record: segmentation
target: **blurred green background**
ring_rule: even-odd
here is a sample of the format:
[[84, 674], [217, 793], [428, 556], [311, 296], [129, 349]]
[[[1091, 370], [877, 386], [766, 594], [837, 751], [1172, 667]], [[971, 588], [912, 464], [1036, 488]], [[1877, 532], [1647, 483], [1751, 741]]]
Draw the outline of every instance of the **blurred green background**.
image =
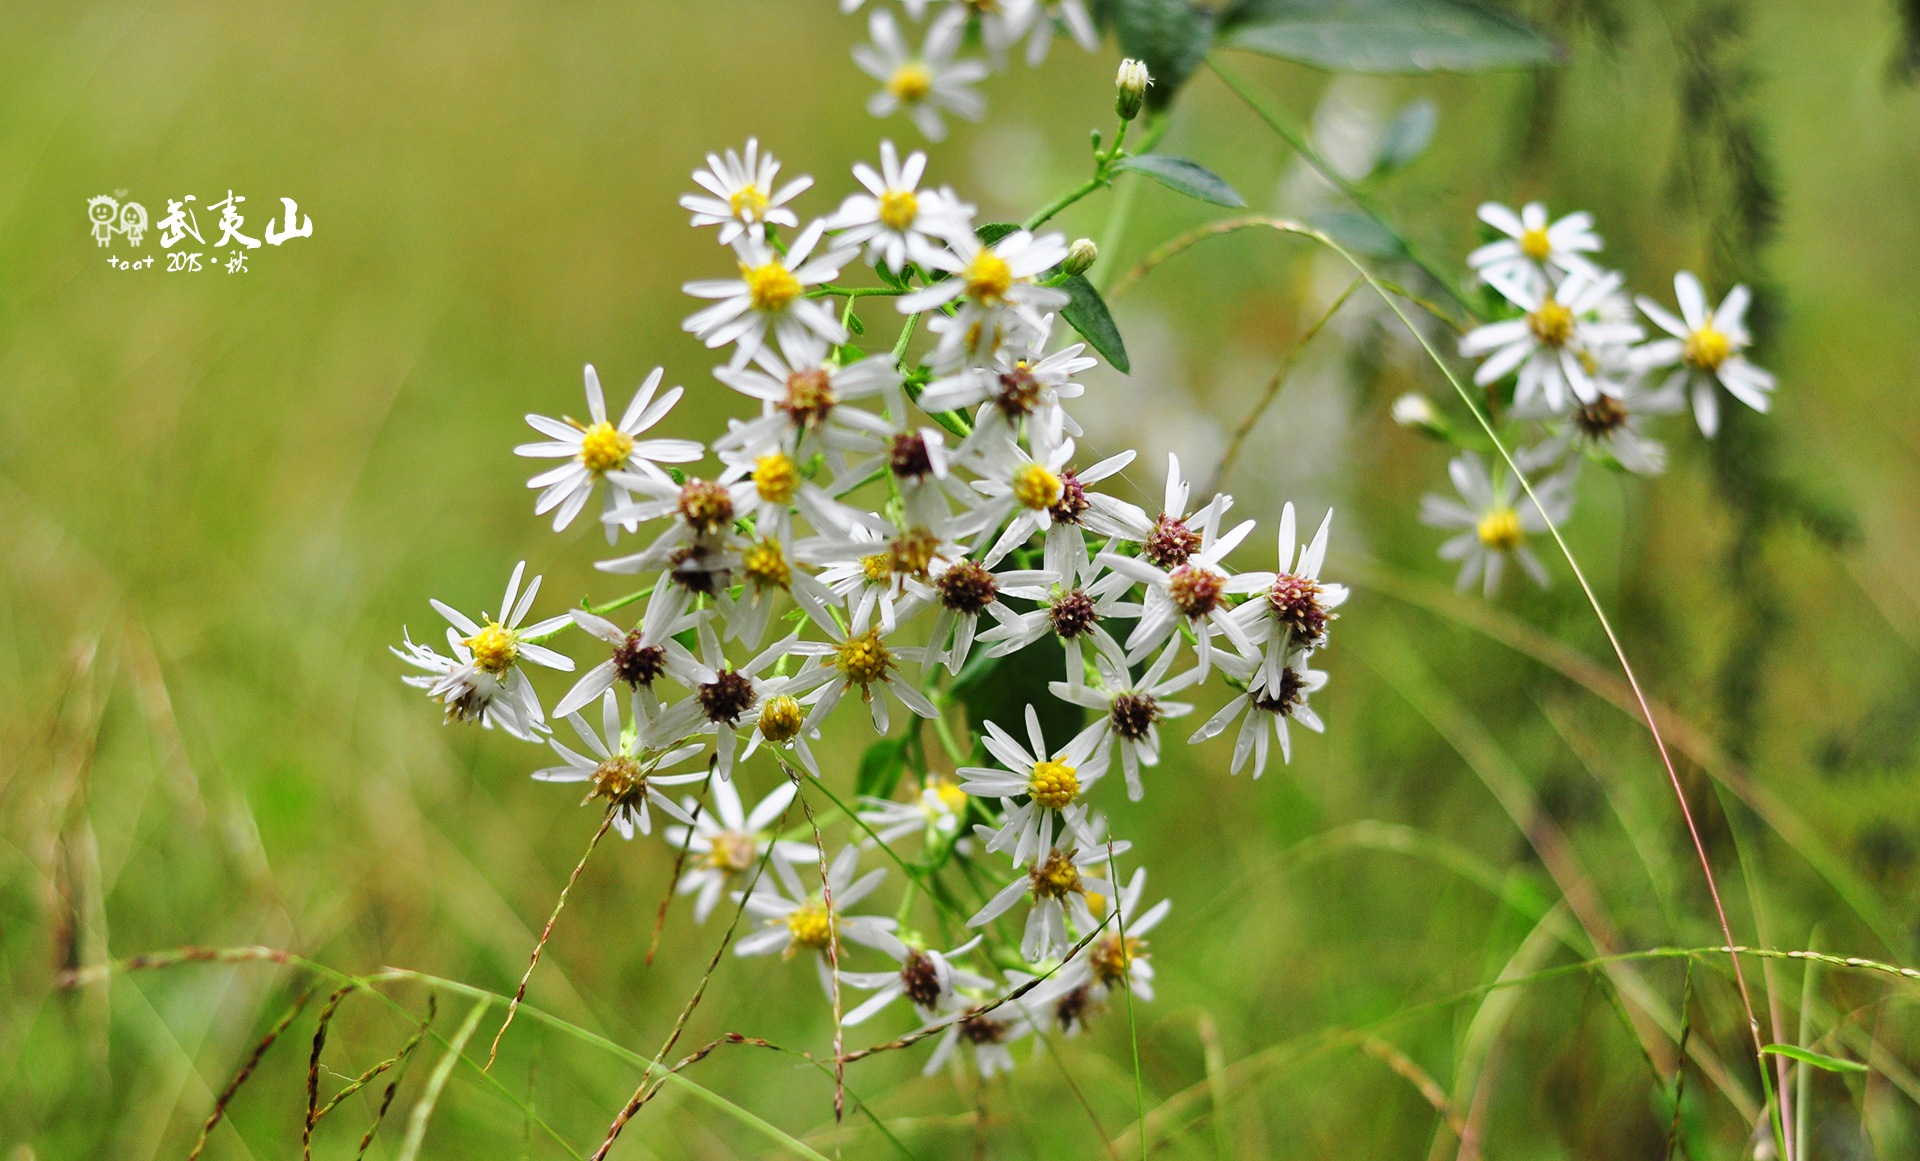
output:
[[[704, 154], [757, 137], [815, 185], [802, 215], [833, 209], [882, 137], [921, 147], [906, 121], [874, 122], [847, 50], [865, 31], [824, 0], [441, 5], [161, 3], [7, 6], [0, 42], [0, 989], [0, 1147], [8, 1158], [184, 1157], [219, 1091], [305, 979], [266, 964], [173, 967], [59, 991], [58, 971], [179, 944], [283, 946], [351, 973], [393, 964], [509, 992], [596, 816], [527, 776], [541, 754], [506, 737], [441, 725], [385, 646], [441, 631], [427, 598], [489, 609], [515, 560], [547, 575], [540, 611], [621, 591], [590, 568], [605, 546], [585, 520], [558, 538], [531, 513], [522, 413], [579, 411], [581, 364], [594, 362], [617, 405], [653, 365], [690, 389], [671, 434], [710, 439], [740, 406], [678, 323], [695, 308], [678, 286], [728, 270], [727, 255], [674, 204]], [[1175, 910], [1151, 941], [1160, 993], [1134, 1010], [1156, 1156], [1469, 1156], [1409, 1075], [1429, 1075], [1490, 1158], [1658, 1157], [1670, 1108], [1630, 1027], [1636, 986], [1678, 1015], [1686, 985], [1677, 959], [1563, 977], [1407, 1013], [1513, 971], [1580, 962], [1602, 928], [1620, 949], [1720, 943], [1700, 873], [1647, 734], [1613, 704], [1605, 641], [1560, 561], [1552, 590], [1456, 602], [1416, 498], [1445, 486], [1444, 449], [1391, 425], [1386, 405], [1405, 389], [1445, 389], [1376, 305], [1357, 297], [1301, 361], [1224, 485], [1261, 524], [1245, 567], [1266, 567], [1281, 500], [1336, 509], [1333, 576], [1360, 582], [1323, 656], [1325, 738], [1297, 732], [1292, 766], [1229, 779], [1230, 737], [1190, 749], [1177, 722], [1143, 804], [1102, 799]], [[1652, 694], [1675, 710], [1681, 769], [1739, 939], [1914, 963], [1920, 714], [1920, 392], [1920, 95], [1888, 72], [1902, 28], [1886, 0], [1541, 0], [1522, 10], [1568, 45], [1566, 68], [1468, 77], [1346, 78], [1237, 53], [1231, 61], [1339, 161], [1415, 97], [1439, 107], [1433, 148], [1372, 188], [1407, 234], [1451, 270], [1478, 239], [1472, 208], [1486, 197], [1594, 211], [1612, 263], [1663, 302], [1676, 267], [1765, 288], [1759, 361], [1782, 381], [1772, 416], [1737, 415], [1713, 450], [1677, 418], [1664, 479], [1586, 472], [1571, 535]], [[1250, 232], [1200, 244], [1115, 302], [1134, 373], [1095, 372], [1083, 417], [1091, 450], [1142, 449], [1127, 484], [1155, 496], [1170, 450], [1202, 476], [1287, 352], [1351, 278], [1301, 242]], [[1006, 1081], [919, 1077], [924, 1049], [861, 1062], [847, 1079], [916, 1157], [1057, 1157], [1136, 1153], [1133, 1071], [1124, 1009]], [[701, 930], [677, 904], [651, 967], [643, 958], [673, 854], [658, 838], [603, 848], [579, 880], [529, 1000], [650, 1056], [704, 970], [726, 911]], [[1920, 1156], [1911, 984], [1747, 961], [1768, 1034], [1860, 1058], [1878, 1040], [1871, 1077], [1814, 1077], [1812, 1157]], [[990, 118], [931, 149], [931, 171], [997, 219], [1023, 215], [1086, 172], [1086, 132], [1111, 123], [1112, 40], [1093, 58], [1061, 39], [1047, 65], [989, 79]], [[454, 1071], [422, 1155], [565, 1157], [523, 1104], [585, 1155], [638, 1079], [630, 1064], [522, 1019], [491, 1077]], [[168, 198], [246, 195], [250, 234], [285, 195], [314, 219], [313, 237], [254, 252], [245, 274], [111, 270], [87, 232], [86, 199], [123, 188], [158, 220]], [[1260, 212], [1315, 213], [1341, 204], [1211, 73], [1181, 94], [1163, 148], [1214, 167]], [[1723, 957], [1692, 968], [1690, 1035], [1726, 1065], [1726, 1087], [1689, 1069], [1685, 1138], [1692, 1157], [1738, 1157], [1758, 1083]], [[830, 1020], [806, 964], [725, 957], [681, 1049], [731, 1030], [825, 1053]], [[835, 1137], [829, 1081], [794, 1058], [726, 1049], [688, 1075], [830, 1154], [897, 1155], [856, 1117]], [[315, 1002], [235, 1100], [206, 1157], [288, 1157], [297, 1148]], [[774, 1146], [722, 1112], [669, 1088], [622, 1136], [615, 1158], [761, 1156]], [[409, 1027], [396, 1010], [356, 996], [334, 1021], [322, 1090], [391, 1053]], [[1105, 277], [1218, 211], [1147, 186]], [[428, 1042], [370, 1154], [393, 1157], [439, 1045]], [[320, 1124], [317, 1154], [351, 1156], [379, 1086]], [[843, 792], [865, 740], [846, 721], [819, 749]], [[1069, 232], [1099, 235], [1114, 195], [1097, 195], [1065, 215]], [[872, 1043], [910, 1027], [899, 1010], [849, 1040]], [[777, 775], [758, 761], [738, 775], [751, 802]], [[442, 993], [441, 1034], [469, 1005]], [[387, 990], [419, 1012], [423, 986]]]

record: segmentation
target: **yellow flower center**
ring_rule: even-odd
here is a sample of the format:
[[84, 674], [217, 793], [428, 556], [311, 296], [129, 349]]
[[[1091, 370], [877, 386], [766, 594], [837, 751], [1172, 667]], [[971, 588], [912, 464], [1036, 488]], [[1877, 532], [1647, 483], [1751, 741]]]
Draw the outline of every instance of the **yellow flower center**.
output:
[[1035, 867], [1030, 873], [1030, 889], [1033, 895], [1040, 898], [1064, 899], [1067, 894], [1076, 892], [1086, 894], [1079, 871], [1073, 862], [1071, 853], [1056, 849], [1050, 852], [1045, 862]]
[[1027, 463], [1015, 471], [1013, 481], [1013, 495], [1026, 508], [1038, 511], [1050, 508], [1059, 500], [1062, 490], [1062, 483], [1056, 475], [1038, 463]]
[[790, 503], [798, 489], [800, 478], [797, 466], [785, 453], [776, 452], [756, 458], [752, 475], [759, 497], [766, 502], [784, 505]]
[[759, 220], [769, 206], [769, 198], [754, 184], [750, 183], [731, 195], [730, 204], [734, 216], [743, 222], [753, 222]]
[[942, 780], [932, 788], [938, 800], [947, 811], [958, 815], [965, 809], [969, 796], [960, 789], [957, 783]]
[[914, 191], [889, 189], [879, 197], [879, 219], [882, 224], [893, 230], [904, 231], [914, 223], [918, 213], [917, 198]]
[[1733, 345], [1729, 336], [1713, 327], [1710, 320], [1706, 325], [1694, 331], [1686, 338], [1683, 348], [1683, 358], [1688, 365], [1705, 371], [1716, 371], [1732, 353]]
[[1488, 548], [1498, 551], [1511, 551], [1519, 547], [1524, 542], [1524, 533], [1518, 512], [1511, 508], [1499, 508], [1487, 513], [1479, 520], [1476, 529], [1479, 540]]
[[1014, 281], [1010, 265], [991, 250], [981, 249], [962, 274], [966, 283], [966, 294], [976, 302], [983, 305], [996, 305], [1004, 299]]
[[863, 574], [869, 582], [880, 583], [889, 579], [892, 571], [890, 554], [883, 552], [861, 557], [860, 563]]
[[594, 791], [592, 796], [604, 798], [610, 802], [617, 803], [631, 799], [645, 787], [645, 779], [638, 764], [630, 757], [617, 755], [599, 764], [592, 776]]
[[727, 487], [716, 482], [693, 478], [683, 484], [677, 508], [680, 515], [697, 531], [703, 534], [710, 534], [724, 527], [734, 519], [734, 512], [730, 493]]
[[832, 664], [844, 674], [849, 682], [864, 687], [885, 678], [892, 663], [892, 654], [883, 642], [878, 628], [873, 628], [861, 634], [848, 636], [836, 646]]
[[743, 554], [743, 569], [750, 580], [764, 587], [787, 588], [791, 580], [791, 569], [777, 540], [760, 540]]
[[711, 848], [705, 861], [709, 867], [725, 872], [738, 872], [750, 868], [754, 862], [756, 842], [753, 837], [738, 831], [724, 830], [710, 838]]
[[754, 308], [764, 312], [782, 311], [802, 293], [802, 288], [796, 277], [776, 260], [755, 268], [742, 267], [742, 274]]
[[911, 104], [925, 100], [931, 93], [933, 78], [930, 70], [922, 62], [912, 61], [903, 64], [897, 68], [887, 85], [888, 91], [901, 102]]
[[1145, 958], [1145, 940], [1111, 934], [1097, 941], [1090, 952], [1089, 963], [1095, 977], [1101, 984], [1111, 987], [1126, 981], [1129, 975], [1131, 962], [1136, 956]]
[[1542, 345], [1556, 347], [1564, 345], [1572, 335], [1574, 319], [1570, 309], [1548, 296], [1537, 310], [1526, 315], [1530, 329]]
[[618, 467], [626, 461], [634, 446], [634, 439], [604, 420], [585, 429], [582, 436], [579, 460], [590, 471], [597, 475]]
[[1080, 790], [1076, 769], [1058, 760], [1040, 762], [1034, 766], [1029, 784], [1029, 793], [1033, 802], [1037, 805], [1057, 810], [1063, 809], [1074, 802]]
[[931, 564], [938, 554], [940, 542], [938, 537], [925, 527], [916, 526], [903, 533], [890, 544], [888, 550], [889, 565], [892, 573], [915, 576], [925, 580]]
[[1519, 247], [1525, 256], [1537, 262], [1545, 260], [1551, 252], [1552, 246], [1545, 228], [1525, 230], [1519, 239]]
[[496, 676], [502, 674], [515, 663], [518, 655], [517, 633], [495, 622], [490, 621], [477, 633], [463, 641], [472, 652], [474, 664], [480, 669]]
[[822, 951], [827, 947], [833, 936], [832, 915], [821, 901], [809, 901], [787, 915], [785, 922], [791, 934], [793, 947]]
[[772, 743], [784, 743], [799, 735], [804, 719], [803, 707], [793, 696], [780, 695], [768, 700], [763, 707], [758, 726], [763, 738]]

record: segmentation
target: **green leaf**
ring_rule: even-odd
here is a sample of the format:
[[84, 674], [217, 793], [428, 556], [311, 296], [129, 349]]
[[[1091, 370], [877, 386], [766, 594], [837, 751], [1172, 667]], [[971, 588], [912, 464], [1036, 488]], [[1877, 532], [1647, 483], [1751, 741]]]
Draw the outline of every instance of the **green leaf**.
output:
[[[1025, 712], [1028, 705], [1033, 705], [1049, 747], [1064, 746], [1085, 724], [1085, 709], [1052, 696], [1047, 684], [1065, 678], [1064, 651], [1056, 637], [1049, 633], [1013, 654], [992, 660], [999, 663], [980, 672], [958, 695], [967, 712], [969, 726], [977, 733], [984, 734], [983, 722], [992, 721], [1019, 739], [1026, 737]], [[958, 689], [973, 667], [971, 661], [951, 688]]]
[[1204, 60], [1214, 41], [1214, 14], [1186, 0], [1105, 0], [1098, 11], [1114, 26], [1123, 53], [1145, 63], [1152, 79], [1145, 96], [1146, 109], [1154, 112], [1167, 106]]
[[897, 738], [883, 738], [871, 744], [862, 755], [857, 772], [855, 789], [856, 795], [889, 798], [898, 785], [904, 766], [909, 735], [903, 735]]
[[1178, 193], [1213, 204], [1233, 208], [1246, 206], [1245, 200], [1220, 177], [1197, 163], [1187, 159], [1168, 155], [1150, 153], [1125, 157], [1115, 166], [1115, 170], [1140, 172]]
[[1130, 364], [1124, 343], [1101, 296], [1084, 275], [1075, 275], [1059, 285], [1071, 295], [1071, 301], [1059, 312], [1109, 364], [1124, 373], [1130, 372]]
[[1338, 210], [1311, 214], [1308, 221], [1348, 250], [1370, 257], [1392, 260], [1405, 257], [1406, 253], [1401, 240], [1390, 230], [1371, 217], [1354, 211]]
[[1375, 164], [1374, 173], [1386, 173], [1402, 168], [1420, 155], [1429, 146], [1437, 126], [1438, 116], [1437, 107], [1430, 99], [1422, 97], [1404, 106], [1395, 116], [1382, 135]]
[[1380, 73], [1472, 72], [1556, 63], [1561, 55], [1556, 43], [1504, 13], [1469, 0], [1247, 0], [1225, 18], [1223, 44], [1309, 64], [1326, 70]]
[[1814, 1066], [1828, 1071], [1862, 1073], [1869, 1071], [1869, 1066], [1865, 1063], [1828, 1056], [1792, 1045], [1775, 1043], [1766, 1045], [1760, 1051], [1782, 1056]]
[[981, 245], [989, 247], [1022, 228], [1018, 223], [990, 222], [977, 226], [975, 232]]

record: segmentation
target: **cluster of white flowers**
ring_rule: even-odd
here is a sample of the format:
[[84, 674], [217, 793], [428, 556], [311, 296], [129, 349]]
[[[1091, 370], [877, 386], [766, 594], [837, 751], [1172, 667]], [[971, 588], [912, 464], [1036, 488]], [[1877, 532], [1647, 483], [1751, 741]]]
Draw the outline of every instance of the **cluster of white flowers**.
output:
[[[1228, 523], [1231, 496], [1197, 497], [1172, 456], [1157, 512], [1101, 490], [1135, 459], [1130, 450], [1082, 465], [1070, 405], [1083, 394], [1084, 343], [1055, 344], [1072, 264], [1062, 235], [975, 223], [974, 209], [951, 190], [925, 185], [926, 157], [881, 144], [879, 167], [853, 166], [857, 188], [836, 211], [803, 225], [793, 205], [811, 179], [776, 184], [780, 164], [751, 141], [694, 176], [704, 191], [682, 199], [695, 228], [717, 226], [739, 276], [686, 284], [688, 295], [712, 301], [684, 324], [711, 348], [732, 347], [714, 376], [749, 407], [709, 444], [648, 436], [683, 395], [653, 372], [615, 423], [593, 368], [586, 368], [587, 420], [527, 417], [546, 439], [515, 450], [564, 462], [529, 481], [558, 532], [606, 485], [600, 519], [610, 541], [641, 536], [597, 568], [644, 578], [644, 588], [609, 604], [523, 625], [540, 586], [516, 569], [499, 613], [470, 618], [441, 603], [452, 657], [411, 641], [399, 652], [446, 714], [547, 743], [562, 761], [533, 777], [584, 784], [623, 836], [650, 833], [654, 810], [675, 820], [662, 836], [690, 860], [678, 884], [701, 921], [729, 896], [760, 924], [734, 944], [738, 955], [811, 953], [825, 987], [874, 989], [843, 1021], [857, 1025], [902, 995], [926, 1020], [952, 1020], [929, 1068], [967, 1041], [984, 1073], [1011, 1065], [1006, 1044], [1051, 1021], [1074, 1032], [1122, 985], [1151, 996], [1145, 937], [1169, 905], [1143, 906], [1144, 870], [1121, 887], [1113, 863], [1131, 844], [1108, 837], [1097, 788], [1117, 757], [1128, 796], [1138, 801], [1161, 754], [1160, 724], [1192, 711], [1175, 697], [1217, 676], [1235, 696], [1190, 738], [1200, 743], [1239, 723], [1230, 769], [1264, 772], [1272, 738], [1289, 755], [1289, 722], [1323, 729], [1307, 700], [1326, 678], [1309, 666], [1348, 592], [1320, 579], [1332, 512], [1302, 545], [1290, 503], [1280, 516], [1275, 569], [1235, 573], [1226, 561], [1255, 525]], [[846, 845], [828, 859], [790, 810], [804, 770], [827, 792], [859, 764], [820, 743], [828, 716], [853, 703], [883, 737], [904, 708], [915, 773], [909, 801], [863, 800]], [[960, 675], [1065, 654], [1047, 694], [1086, 725], [1071, 737], [1046, 737], [1033, 705], [1017, 720], [956, 723]], [[940, 919], [978, 932], [948, 951], [907, 929], [914, 892], [894, 918], [858, 910], [889, 875], [876, 846], [918, 843], [916, 886], [947, 910], [964, 882], [1000, 885]], [[527, 664], [571, 672], [576, 662], [542, 643], [575, 626], [591, 649], [577, 682], [555, 703], [584, 748], [553, 739]], [[867, 300], [892, 301], [904, 326], [892, 353], [870, 356], [849, 345]], [[772, 752], [776, 786], [749, 812], [735, 786], [759, 750]], [[885, 971], [850, 970], [848, 942], [879, 951], [898, 965]], [[864, 252], [880, 284], [848, 288], [833, 281]], [[950, 892], [925, 883], [956, 859], [968, 864]], [[969, 1009], [1042, 977], [1029, 992], [984, 1014]], [[922, 322], [931, 340], [921, 358], [907, 353]], [[1024, 923], [1003, 937], [1001, 919], [1019, 907]], [[918, 744], [927, 718], [942, 748]], [[630, 628], [608, 617], [640, 608]]]
[[[1638, 474], [1655, 475], [1665, 470], [1666, 448], [1645, 433], [1651, 417], [1692, 409], [1701, 432], [1710, 439], [1719, 429], [1719, 388], [1758, 411], [1767, 412], [1775, 379], [1744, 356], [1751, 339], [1743, 321], [1751, 299], [1746, 286], [1736, 286], [1712, 309], [1696, 276], [1683, 270], [1673, 280], [1680, 316], [1645, 296], [1629, 300], [1620, 273], [1604, 270], [1589, 257], [1603, 247], [1586, 212], [1551, 220], [1545, 205], [1535, 202], [1516, 212], [1495, 202], [1481, 205], [1479, 219], [1504, 236], [1470, 253], [1467, 263], [1513, 315], [1476, 328], [1461, 338], [1461, 355], [1484, 358], [1473, 377], [1509, 420], [1541, 424], [1545, 436], [1513, 457], [1523, 471], [1558, 469], [1535, 488], [1537, 500], [1521, 500], [1519, 481], [1469, 447], [1448, 465], [1460, 499], [1429, 494], [1423, 501], [1422, 521], [1437, 527], [1464, 529], [1439, 548], [1442, 559], [1462, 561], [1457, 586], [1465, 590], [1479, 580], [1491, 596], [1510, 556], [1542, 587], [1549, 579], [1526, 539], [1567, 518], [1572, 504], [1574, 476], [1588, 458]], [[1396, 421], [1451, 438], [1429, 400], [1413, 394], [1395, 402]], [[1651, 339], [1635, 319], [1634, 306], [1666, 334]]]
[[[868, 112], [880, 118], [904, 111], [928, 140], [937, 142], [946, 136], [946, 113], [977, 121], [985, 114], [985, 100], [971, 87], [1006, 64], [1008, 50], [1025, 41], [1024, 57], [1030, 67], [1044, 63], [1057, 30], [1064, 30], [1089, 53], [1098, 49], [1098, 35], [1084, 0], [901, 0], [906, 14], [917, 22], [934, 12], [918, 51], [914, 50], [884, 0], [878, 0], [869, 16], [869, 42], [852, 50], [856, 65], [883, 86], [867, 103]], [[986, 60], [955, 59], [971, 30], [986, 53]], [[842, 12], [851, 13], [862, 7], [866, 0], [841, 0]]]

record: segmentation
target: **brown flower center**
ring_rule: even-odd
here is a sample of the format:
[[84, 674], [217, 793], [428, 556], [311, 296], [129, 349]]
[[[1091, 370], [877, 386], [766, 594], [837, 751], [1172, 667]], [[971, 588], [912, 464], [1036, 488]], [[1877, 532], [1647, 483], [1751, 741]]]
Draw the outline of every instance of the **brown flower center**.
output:
[[1182, 565], [1199, 548], [1202, 538], [1200, 533], [1189, 528], [1180, 518], [1163, 513], [1156, 517], [1153, 528], [1142, 548], [1142, 553], [1149, 562], [1160, 568], [1169, 569]]

